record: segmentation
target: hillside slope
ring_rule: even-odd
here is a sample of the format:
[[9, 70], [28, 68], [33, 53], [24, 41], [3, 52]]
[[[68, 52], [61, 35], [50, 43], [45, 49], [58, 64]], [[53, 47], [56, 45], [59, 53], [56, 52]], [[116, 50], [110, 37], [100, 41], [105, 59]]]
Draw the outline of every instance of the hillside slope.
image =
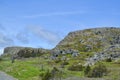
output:
[[120, 45], [120, 28], [116, 28], [112, 27], [110, 28], [97, 28], [82, 30], [71, 32], [61, 41], [60, 42], [55, 48], [56, 49], [68, 49], [70, 48], [79, 50], [81, 52], [93, 51], [91, 52], [96, 51], [97, 51], [101, 50], [100, 51], [104, 49], [104, 48], [108, 48], [109, 46], [116, 45]]

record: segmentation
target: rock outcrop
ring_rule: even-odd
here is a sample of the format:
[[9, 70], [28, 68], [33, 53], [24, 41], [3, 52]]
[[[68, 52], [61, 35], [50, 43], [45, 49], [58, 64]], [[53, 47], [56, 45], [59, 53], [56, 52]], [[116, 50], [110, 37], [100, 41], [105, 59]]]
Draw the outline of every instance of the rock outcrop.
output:
[[41, 56], [41, 55], [49, 52], [49, 50], [40, 48], [29, 48], [27, 47], [22, 49], [17, 53], [18, 57], [22, 57], [26, 58], [33, 57]]
[[24, 48], [25, 47], [19, 47], [15, 46], [13, 47], [8, 47], [4, 48], [4, 52], [3, 53], [7, 55], [7, 54], [10, 55], [18, 53], [20, 50]]
[[24, 58], [31, 57], [40, 56], [42, 54], [50, 52], [49, 51], [49, 50], [41, 48], [37, 48], [25, 47], [6, 47], [4, 50], [4, 55], [14, 55], [18, 57], [26, 57]]

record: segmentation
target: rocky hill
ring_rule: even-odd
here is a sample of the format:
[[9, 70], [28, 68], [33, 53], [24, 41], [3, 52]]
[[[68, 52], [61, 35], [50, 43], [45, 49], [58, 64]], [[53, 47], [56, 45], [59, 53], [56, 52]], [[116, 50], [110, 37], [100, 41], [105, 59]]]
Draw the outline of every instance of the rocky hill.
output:
[[19, 57], [31, 57], [38, 56], [44, 53], [48, 53], [49, 51], [49, 50], [41, 48], [37, 48], [25, 47], [17, 47], [13, 46], [15, 47], [6, 47], [4, 50], [4, 55], [17, 55]]
[[120, 28], [117, 28], [111, 27], [109, 28], [97, 28], [82, 30], [71, 32], [61, 41], [60, 42], [55, 48], [56, 49], [66, 49], [64, 48], [68, 49], [70, 48], [79, 50], [81, 52], [93, 51], [91, 52], [96, 51], [97, 51], [97, 52], [109, 47], [109, 46], [116, 45], [120, 45]]
[[[77, 53], [86, 52], [91, 52], [96, 54], [94, 55], [101, 53], [99, 54], [102, 54], [97, 57], [97, 60], [103, 59], [103, 57], [98, 59], [101, 55], [104, 56], [105, 58], [105, 55], [109, 53], [109, 54], [115, 54], [115, 52], [118, 56], [120, 49], [120, 28], [111, 27], [109, 28], [96, 28], [83, 30], [79, 30], [77, 31], [71, 32], [61, 41], [59, 43], [54, 49], [52, 49], [54, 53], [54, 54], [58, 55], [62, 53], [63, 54], [69, 53], [73, 54], [74, 53], [73, 57], [74, 56], [77, 56]], [[36, 55], [36, 53], [46, 53], [50, 51], [46, 49], [39, 48], [35, 49], [37, 48], [20, 47], [8, 47], [4, 49], [4, 54], [17, 54], [22, 57], [23, 55], [27, 57], [29, 57], [25, 55], [29, 53], [31, 55]], [[114, 51], [110, 51], [111, 48]], [[111, 57], [109, 56], [111, 55], [107, 56], [107, 57]], [[94, 58], [95, 57], [91, 58], [94, 59]], [[116, 55], [112, 55], [114, 56]]]
[[86, 60], [85, 66], [86, 65], [93, 65], [98, 61], [108, 59], [116, 60], [120, 59], [120, 28], [111, 27], [109, 28], [97, 28], [82, 30], [71, 32], [61, 41], [60, 42], [54, 49], [59, 50], [69, 50], [73, 49], [78, 51], [80, 53], [87, 53], [87, 55], [91, 53], [92, 53], [92, 55], [87, 57]]

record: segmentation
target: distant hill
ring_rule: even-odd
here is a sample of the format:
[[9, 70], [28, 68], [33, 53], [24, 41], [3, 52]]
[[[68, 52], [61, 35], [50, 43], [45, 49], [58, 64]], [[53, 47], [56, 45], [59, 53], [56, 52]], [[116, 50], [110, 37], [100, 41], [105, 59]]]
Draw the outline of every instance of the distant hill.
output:
[[17, 53], [22, 49], [26, 47], [21, 47], [15, 46], [13, 47], [8, 47], [4, 48], [4, 52], [2, 53], [7, 54], [16, 54]]
[[16, 55], [16, 54], [20, 57], [34, 57], [40, 55], [44, 53], [48, 53], [49, 51], [49, 50], [41, 48], [37, 48], [27, 47], [17, 47], [13, 46], [15, 47], [6, 47], [4, 50], [4, 55]]

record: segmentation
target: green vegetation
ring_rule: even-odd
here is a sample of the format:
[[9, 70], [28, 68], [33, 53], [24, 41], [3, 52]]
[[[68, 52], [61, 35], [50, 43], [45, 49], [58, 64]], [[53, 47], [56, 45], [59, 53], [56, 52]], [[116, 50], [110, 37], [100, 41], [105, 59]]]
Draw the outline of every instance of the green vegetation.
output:
[[73, 64], [67, 68], [69, 69], [67, 70], [76, 71], [82, 71], [84, 67], [79, 63], [75, 63]]
[[[49, 56], [49, 54], [46, 54], [39, 57], [29, 58], [16, 59], [14, 63], [11, 63], [11, 61], [9, 57], [6, 57], [2, 58], [2, 61], [0, 61], [0, 70], [6, 72], [8, 74], [13, 76], [14, 77], [19, 79], [20, 80], [47, 80], [49, 78], [60, 78], [75, 77], [102, 77], [106, 79], [108, 79], [119, 80], [120, 70], [120, 61], [118, 60], [117, 62], [115, 61], [110, 62], [102, 61], [102, 65], [101, 63], [98, 63], [93, 66], [89, 66], [83, 67], [84, 62], [84, 58], [85, 58], [93, 54], [94, 53], [85, 52], [81, 52], [81, 54], [77, 57], [72, 57], [68, 55], [66, 55], [69, 60], [63, 61], [59, 59], [63, 56], [59, 56], [58, 60], [60, 60], [57, 64], [55, 60], [49, 60], [49, 58], [45, 59], [44, 60], [44, 56]], [[53, 76], [52, 72], [55, 71], [55, 75]], [[59, 66], [64, 65], [64, 67], [62, 68]]]
[[89, 72], [90, 74], [91, 68], [89, 65], [87, 65], [84, 70], [84, 75], [87, 76], [88, 76]]
[[111, 58], [107, 58], [106, 61], [107, 62], [112, 62], [112, 59]]
[[15, 63], [12, 64], [10, 60], [8, 61], [4, 61], [0, 62], [0, 70], [1, 70], [15, 77], [16, 78], [21, 79], [19, 80], [24, 80], [35, 77], [35, 76], [39, 76], [37, 75], [41, 72], [39, 72], [39, 68], [37, 67], [33, 67], [36, 66], [32, 64], [37, 63], [35, 61], [31, 61], [30, 63], [30, 61], [26, 61], [16, 60]]
[[0, 59], [1, 62], [3, 60], [1, 56]]
[[49, 80], [52, 76], [51, 72], [48, 70], [46, 72], [39, 76], [42, 77], [42, 80]]
[[100, 63], [96, 65], [95, 66], [89, 73], [88, 71], [88, 77], [101, 77], [107, 74], [107, 69], [105, 65], [101, 63]]

